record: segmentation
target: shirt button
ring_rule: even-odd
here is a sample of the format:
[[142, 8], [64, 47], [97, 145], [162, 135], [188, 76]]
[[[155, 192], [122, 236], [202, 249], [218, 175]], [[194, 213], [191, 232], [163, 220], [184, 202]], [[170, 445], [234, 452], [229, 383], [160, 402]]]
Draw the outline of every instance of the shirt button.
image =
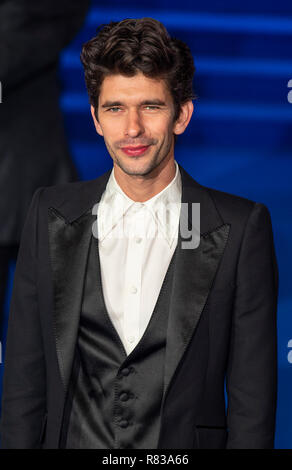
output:
[[134, 294], [137, 293], [137, 288], [135, 286], [131, 286], [131, 290], [130, 288], [131, 292], [132, 293]]
[[141, 243], [142, 239], [141, 237], [137, 237], [136, 239], [136, 243], [139, 244]]
[[128, 336], [128, 342], [133, 343], [135, 341], [135, 337], [134, 336], [130, 336], [129, 338]]
[[138, 212], [139, 208], [136, 204], [134, 204], [131, 209], [132, 213], [136, 214]]

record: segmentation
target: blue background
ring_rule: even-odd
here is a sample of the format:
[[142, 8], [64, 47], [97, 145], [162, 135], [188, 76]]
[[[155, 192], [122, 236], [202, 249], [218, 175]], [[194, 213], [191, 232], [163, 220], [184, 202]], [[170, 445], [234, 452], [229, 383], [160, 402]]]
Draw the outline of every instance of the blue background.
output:
[[[292, 448], [292, 342], [289, 348], [288, 343], [292, 336], [291, 242], [292, 232], [292, 105], [288, 100], [288, 83], [292, 76], [292, 0], [264, 1], [246, 0], [242, 2], [232, 0], [201, 2], [185, 0], [181, 9], [175, 1], [141, 0], [137, 9], [137, 1], [118, 1], [108, 0], [106, 8], [98, 6], [100, 2], [93, 1], [85, 25], [71, 45], [63, 53], [61, 58], [60, 77], [62, 86], [61, 105], [64, 112], [66, 129], [72, 154], [82, 179], [93, 179], [112, 167], [112, 160], [108, 155], [101, 137], [97, 136], [91, 119], [81, 64], [79, 58], [82, 43], [94, 36], [98, 25], [114, 20], [149, 16], [162, 21], [171, 34], [187, 42], [193, 53], [196, 69], [194, 84], [195, 91], [199, 98], [195, 103], [194, 115], [186, 132], [177, 142], [175, 152], [176, 160], [201, 184], [245, 197], [266, 204], [271, 213], [280, 275], [278, 314], [278, 360], [279, 368], [276, 448]], [[7, 319], [14, 269], [12, 263], [6, 306]], [[2, 342], [2, 362], [4, 358], [5, 336]], [[0, 368], [0, 380], [2, 381], [3, 363]]]

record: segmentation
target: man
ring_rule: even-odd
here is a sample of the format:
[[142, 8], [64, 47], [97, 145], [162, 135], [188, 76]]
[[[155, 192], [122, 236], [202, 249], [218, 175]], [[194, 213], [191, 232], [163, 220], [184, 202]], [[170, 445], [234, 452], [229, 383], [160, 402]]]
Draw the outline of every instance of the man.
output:
[[[270, 214], [263, 204], [205, 187], [194, 181], [174, 159], [174, 139], [187, 128], [193, 109], [192, 81], [194, 69], [191, 53], [184, 43], [170, 37], [161, 23], [149, 18], [126, 20], [104, 26], [97, 36], [84, 45], [81, 57], [91, 104], [92, 117], [98, 134], [102, 135], [113, 162], [113, 170], [95, 180], [39, 189], [34, 196], [24, 230], [16, 270], [9, 326], [4, 381], [1, 430], [3, 448], [172, 448], [273, 448], [276, 399], [276, 315], [278, 276]], [[200, 245], [190, 246], [184, 237], [186, 219], [189, 233], [197, 229], [192, 209], [200, 204]], [[226, 379], [228, 406], [225, 410], [224, 383]]]

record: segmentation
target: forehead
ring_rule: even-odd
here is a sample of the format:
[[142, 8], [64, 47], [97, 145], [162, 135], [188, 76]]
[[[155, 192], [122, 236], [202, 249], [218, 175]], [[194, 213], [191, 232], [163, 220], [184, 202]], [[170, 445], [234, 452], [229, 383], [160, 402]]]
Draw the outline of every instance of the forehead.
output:
[[134, 76], [129, 77], [119, 74], [114, 74], [106, 76], [103, 81], [101, 86], [99, 98], [100, 103], [110, 99], [115, 101], [117, 100], [122, 101], [127, 100], [133, 102], [137, 102], [147, 99], [160, 99], [166, 101], [171, 100], [171, 96], [167, 87], [165, 80], [149, 78], [141, 73], [139, 73]]

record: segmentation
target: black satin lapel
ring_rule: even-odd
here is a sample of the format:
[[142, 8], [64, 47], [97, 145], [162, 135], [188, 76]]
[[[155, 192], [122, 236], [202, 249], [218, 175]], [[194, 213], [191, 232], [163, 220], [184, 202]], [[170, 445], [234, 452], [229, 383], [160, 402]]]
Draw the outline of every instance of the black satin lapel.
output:
[[198, 323], [205, 304], [207, 300], [212, 284], [214, 278], [228, 238], [230, 224], [225, 224], [211, 232], [201, 236], [199, 246], [195, 249], [182, 249], [181, 242], [181, 237], [179, 236], [175, 263], [175, 267], [170, 306], [167, 336], [164, 384], [164, 392], [166, 390]]
[[49, 237], [51, 264], [53, 276], [54, 296], [54, 319], [56, 346], [59, 365], [62, 379], [66, 390], [69, 382], [78, 329], [84, 282], [86, 266], [92, 232], [92, 225], [94, 221], [94, 216], [89, 212], [83, 215], [72, 223], [68, 223], [54, 208], [50, 208], [48, 212], [49, 226]]

